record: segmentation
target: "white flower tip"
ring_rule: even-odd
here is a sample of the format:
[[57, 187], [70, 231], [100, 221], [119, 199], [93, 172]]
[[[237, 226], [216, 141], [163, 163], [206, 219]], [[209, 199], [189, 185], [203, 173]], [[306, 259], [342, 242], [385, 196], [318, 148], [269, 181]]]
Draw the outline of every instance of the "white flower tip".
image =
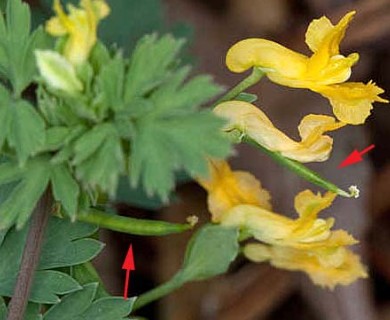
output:
[[192, 227], [193, 227], [197, 224], [199, 220], [198, 216], [194, 215], [190, 215], [192, 216], [188, 216], [186, 219], [187, 223]]
[[357, 198], [359, 197], [360, 193], [360, 191], [356, 185], [351, 185], [353, 186], [350, 186], [348, 190], [349, 190], [350, 196], [350, 197]]

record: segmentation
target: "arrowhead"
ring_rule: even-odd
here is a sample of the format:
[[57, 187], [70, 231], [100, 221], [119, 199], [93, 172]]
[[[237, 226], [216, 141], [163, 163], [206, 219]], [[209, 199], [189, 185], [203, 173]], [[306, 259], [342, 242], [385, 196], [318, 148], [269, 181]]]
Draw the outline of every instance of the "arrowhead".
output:
[[359, 162], [362, 161], [362, 157], [360, 153], [356, 150], [354, 150], [345, 160], [341, 162], [341, 163], [338, 167], [338, 168], [342, 168]]
[[127, 270], [135, 270], [135, 266], [133, 254], [132, 245], [130, 245], [124, 262], [122, 266], [122, 269]]

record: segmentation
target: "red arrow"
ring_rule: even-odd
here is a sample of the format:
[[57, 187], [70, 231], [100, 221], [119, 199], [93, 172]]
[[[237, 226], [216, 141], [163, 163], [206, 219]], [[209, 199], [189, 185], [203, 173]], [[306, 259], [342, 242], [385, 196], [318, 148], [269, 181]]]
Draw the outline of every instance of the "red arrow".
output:
[[360, 152], [355, 149], [344, 161], [342, 161], [338, 168], [342, 168], [359, 162], [363, 160], [362, 155], [363, 155], [373, 149], [375, 146], [376, 145], [372, 144]]
[[124, 299], [127, 300], [128, 296], [128, 291], [130, 275], [130, 271], [135, 270], [135, 267], [133, 254], [132, 245], [130, 245], [125, 259], [123, 264], [122, 267], [123, 270], [126, 270], [126, 274], [124, 290]]

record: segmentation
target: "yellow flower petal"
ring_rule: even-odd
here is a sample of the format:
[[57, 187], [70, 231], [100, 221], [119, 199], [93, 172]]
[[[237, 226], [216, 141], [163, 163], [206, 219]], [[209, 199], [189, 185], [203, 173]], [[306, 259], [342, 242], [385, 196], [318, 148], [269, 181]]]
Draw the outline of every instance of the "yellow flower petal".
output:
[[355, 125], [364, 123], [366, 119], [370, 114], [372, 107], [373, 109], [372, 103], [377, 102], [388, 103], [388, 101], [378, 96], [385, 91], [377, 86], [371, 81], [366, 84], [362, 83], [351, 82], [332, 86], [315, 87], [314, 90], [320, 93], [325, 97], [329, 99], [333, 108], [333, 112], [339, 120], [346, 123]]
[[305, 36], [305, 41], [307, 45], [308, 45], [312, 52], [316, 52], [321, 45], [328, 34], [333, 30], [334, 26], [331, 22], [327, 17], [324, 16], [318, 19], [314, 19], [309, 25]]
[[328, 159], [332, 148], [333, 141], [331, 137], [324, 135], [324, 132], [335, 130], [345, 125], [344, 124], [335, 122], [334, 118], [322, 115], [309, 115], [303, 118], [299, 127], [299, 131], [302, 139], [300, 143], [291, 139], [275, 127], [265, 114], [261, 110], [249, 103], [241, 101], [228, 101], [217, 106], [214, 111], [217, 115], [228, 120], [228, 122], [224, 129], [226, 132], [238, 130], [269, 150], [279, 152], [284, 156], [302, 162], [324, 161]]
[[240, 204], [250, 204], [269, 209], [271, 209], [269, 192], [262, 188], [260, 182], [252, 175], [246, 172], [240, 171], [232, 171], [227, 162], [223, 161], [211, 160], [209, 162], [209, 167], [210, 177], [206, 179], [198, 177], [197, 180], [201, 186], [207, 190], [208, 194], [208, 206], [214, 222], [219, 222], [222, 218], [223, 214], [233, 207]]
[[[332, 57], [339, 56], [339, 45], [345, 35], [346, 30], [349, 24], [356, 12], [352, 11], [345, 15], [335, 27], [329, 21], [330, 25], [323, 19], [318, 22], [318, 20], [309, 25], [306, 35], [306, 41], [310, 48], [313, 49], [314, 54], [311, 57], [308, 65], [309, 73], [314, 74], [320, 73], [322, 69], [327, 68]], [[319, 36], [313, 36], [313, 32], [317, 32]], [[324, 29], [320, 29], [321, 26]]]
[[240, 41], [231, 47], [228, 52], [226, 58], [226, 64], [230, 71], [239, 73], [255, 66], [259, 67], [271, 73], [275, 72], [286, 77], [294, 78], [298, 78], [306, 71], [307, 57], [282, 46], [278, 43], [263, 39], [257, 39], [253, 38]]
[[67, 6], [69, 12], [68, 16], [64, 11], [59, 0], [54, 0], [54, 4], [53, 8], [57, 16], [49, 20], [46, 24], [46, 31], [54, 36], [61, 36], [68, 35], [64, 49], [64, 55], [72, 64], [77, 65], [82, 63], [87, 60], [89, 54], [97, 40], [97, 23], [103, 18], [109, 14], [109, 6], [102, 0], [81, 0], [80, 8], [77, 8], [71, 4]]
[[315, 195], [312, 191], [306, 190], [301, 192], [295, 197], [294, 206], [299, 215], [300, 220], [308, 219], [312, 219], [313, 217], [317, 217], [318, 213], [323, 210], [329, 207], [337, 196], [336, 193], [328, 192], [323, 196], [319, 193]]
[[244, 249], [244, 255], [249, 259], [255, 262], [260, 262], [269, 261], [274, 267], [295, 271], [302, 271], [308, 274], [312, 281], [316, 284], [333, 289], [337, 285], [348, 285], [360, 278], [365, 278], [368, 276], [365, 268], [361, 263], [359, 257], [348, 250], [342, 247], [332, 251], [323, 251], [319, 260], [318, 256], [319, 253], [311, 250], [301, 250], [287, 247], [275, 246], [268, 246], [260, 244], [247, 244]]
[[66, 35], [67, 34], [67, 30], [64, 26], [63, 24], [58, 17], [54, 17], [50, 19], [49, 19], [46, 24], [46, 31], [52, 35], [57, 37]]

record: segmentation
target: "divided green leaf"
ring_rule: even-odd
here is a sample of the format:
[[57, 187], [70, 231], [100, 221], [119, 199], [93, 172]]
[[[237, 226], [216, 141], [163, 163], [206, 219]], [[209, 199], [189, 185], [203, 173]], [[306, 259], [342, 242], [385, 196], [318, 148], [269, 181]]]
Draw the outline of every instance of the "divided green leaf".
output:
[[156, 35], [151, 35], [143, 38], [138, 44], [134, 51], [126, 77], [125, 92], [125, 109], [122, 116], [132, 119], [129, 167], [130, 182], [133, 188], [141, 182], [143, 187], [149, 196], [157, 195], [166, 201], [175, 183], [174, 175], [176, 171], [182, 170], [193, 176], [207, 174], [206, 157], [224, 158], [230, 150], [229, 141], [219, 132], [224, 122], [208, 110], [200, 111], [200, 106], [209, 101], [220, 92], [220, 88], [214, 84], [208, 76], [198, 76], [186, 82], [190, 69], [186, 67], [177, 69], [177, 57], [183, 42], [168, 35], [158, 39]]
[[[81, 289], [79, 283], [70, 276], [63, 272], [47, 269], [64, 267], [77, 265], [93, 259], [102, 249], [103, 245], [98, 241], [87, 237], [91, 235], [96, 231], [96, 227], [82, 223], [75, 223], [54, 217], [51, 217], [45, 233], [44, 242], [41, 253], [38, 270], [35, 274], [32, 288], [29, 300], [37, 303], [54, 304], [59, 302], [58, 295], [64, 295]], [[28, 226], [19, 231], [12, 229], [6, 235], [3, 243], [0, 247], [0, 295], [7, 296], [12, 296], [17, 275], [28, 230]]]
[[111, 195], [115, 194], [119, 176], [124, 170], [124, 161], [122, 147], [120, 138], [116, 129], [110, 122], [97, 125], [80, 137], [76, 142], [74, 146], [74, 150], [75, 156], [72, 164], [76, 166], [76, 174], [78, 178], [89, 186], [93, 188], [99, 187]]
[[84, 286], [82, 290], [70, 294], [64, 297], [61, 302], [51, 307], [44, 316], [43, 320], [67, 320], [71, 319], [84, 320], [125, 320], [131, 311], [135, 299], [124, 300], [123, 298], [115, 297], [106, 297], [93, 301], [97, 290], [97, 283], [91, 283]]
[[170, 74], [170, 69], [174, 64], [176, 62], [177, 56], [184, 42], [181, 40], [177, 40], [170, 35], [166, 35], [162, 38], [158, 39], [156, 34], [144, 36], [138, 43], [132, 54], [128, 71], [126, 76], [125, 85], [125, 101], [130, 102], [137, 97], [142, 97], [163, 82]]
[[105, 289], [101, 279], [99, 275], [94, 267], [91, 262], [88, 262], [74, 266], [71, 267], [71, 273], [72, 277], [78, 281], [81, 285], [83, 285], [94, 282], [99, 283], [96, 294], [95, 298], [97, 299], [110, 296], [109, 295], [108, 293]]
[[0, 204], [0, 214], [1, 218], [0, 223], [0, 230], [8, 228], [15, 223], [18, 229], [22, 228], [28, 220], [37, 202], [47, 187], [50, 179], [50, 171], [47, 166], [48, 162], [43, 158], [37, 158], [30, 161], [24, 167], [20, 167], [17, 163], [12, 162], [8, 162], [0, 164], [0, 185], [6, 185], [13, 182], [13, 186], [7, 197]]
[[36, 72], [36, 67], [35, 63], [34, 50], [38, 48], [43, 48], [47, 46], [48, 39], [42, 28], [38, 29], [31, 34], [30, 33], [31, 16], [29, 6], [20, 0], [7, 1], [6, 14], [6, 22], [4, 19], [2, 13], [0, 13], [0, 71], [4, 76], [10, 80], [14, 91], [17, 97], [31, 82]]
[[65, 211], [73, 220], [75, 219], [77, 210], [78, 203], [78, 199], [80, 194], [80, 188], [77, 182], [73, 177], [71, 173], [69, 168], [64, 164], [54, 165], [51, 174], [51, 184], [54, 198], [61, 203]]
[[54, 199], [60, 202], [65, 212], [74, 220], [78, 206], [80, 192], [80, 188], [67, 165], [51, 163], [48, 158], [41, 156], [27, 162], [24, 167], [20, 167], [17, 163], [9, 161], [0, 164], [0, 216], [2, 217], [0, 221], [0, 230], [8, 228], [16, 223], [17, 228], [22, 228], [29, 218], [38, 200], [51, 182]]
[[6, 140], [10, 146], [15, 149], [19, 162], [23, 165], [29, 156], [36, 154], [43, 147], [45, 140], [45, 125], [43, 120], [33, 106], [28, 102], [24, 100], [14, 100], [10, 95], [7, 89], [0, 85], [0, 120], [2, 124], [2, 129], [0, 133], [0, 149]]
[[45, 125], [42, 119], [31, 104], [23, 100], [21, 100], [16, 102], [11, 108], [11, 120], [10, 129], [8, 135], [8, 141], [11, 147], [15, 148], [19, 160], [23, 165], [29, 156], [34, 154], [44, 145], [45, 137]]
[[50, 221], [46, 231], [38, 268], [41, 270], [77, 265], [92, 260], [103, 249], [104, 245], [100, 242], [94, 239], [88, 237], [93, 235], [97, 231], [96, 227], [89, 224], [79, 223], [80, 222], [74, 223], [66, 220], [53, 217]]

